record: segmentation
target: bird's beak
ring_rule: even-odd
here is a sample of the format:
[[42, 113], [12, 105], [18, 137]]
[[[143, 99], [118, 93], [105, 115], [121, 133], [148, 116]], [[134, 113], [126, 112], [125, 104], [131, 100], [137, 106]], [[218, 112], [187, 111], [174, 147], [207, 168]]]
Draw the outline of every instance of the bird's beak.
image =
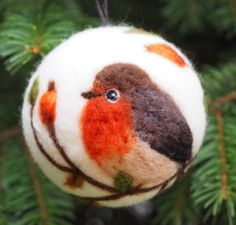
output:
[[91, 91], [86, 91], [88, 92], [84, 92], [80, 95], [83, 97], [87, 99], [89, 99], [101, 96], [101, 94], [95, 93]]

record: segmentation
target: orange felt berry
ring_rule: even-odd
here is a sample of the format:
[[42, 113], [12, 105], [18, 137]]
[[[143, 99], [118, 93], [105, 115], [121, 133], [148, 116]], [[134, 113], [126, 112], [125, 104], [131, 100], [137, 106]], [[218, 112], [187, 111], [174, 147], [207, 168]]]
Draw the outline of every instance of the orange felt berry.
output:
[[48, 126], [54, 123], [56, 115], [56, 93], [55, 86], [54, 82], [50, 82], [48, 87], [48, 91], [42, 95], [39, 105], [39, 112], [41, 120], [44, 124]]
[[153, 44], [146, 46], [146, 49], [150, 52], [152, 52], [160, 55], [170, 60], [180, 67], [184, 67], [186, 64], [183, 58], [172, 48], [169, 45], [165, 44]]

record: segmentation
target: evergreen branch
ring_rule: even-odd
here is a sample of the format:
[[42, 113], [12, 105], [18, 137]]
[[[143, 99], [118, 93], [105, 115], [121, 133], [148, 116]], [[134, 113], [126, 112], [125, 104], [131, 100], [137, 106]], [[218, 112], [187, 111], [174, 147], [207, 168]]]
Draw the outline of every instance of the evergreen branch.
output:
[[155, 199], [155, 210], [156, 212], [152, 222], [153, 225], [159, 224], [166, 225], [181, 225], [188, 221], [189, 223], [196, 224], [197, 220], [198, 210], [191, 197], [190, 190], [190, 178], [188, 174], [185, 178], [178, 182], [172, 187], [168, 190], [163, 193]]
[[[21, 69], [30, 62], [37, 63], [43, 57], [53, 48], [59, 44], [65, 39], [67, 38], [77, 30], [85, 27], [90, 21], [92, 25], [98, 24], [97, 21], [82, 14], [79, 7], [75, 7], [76, 5], [73, 0], [64, 2], [62, 1], [35, 0], [34, 4], [29, 0], [21, 0], [21, 7], [18, 7], [18, 4], [11, 4], [8, 9], [1, 27], [0, 28], [0, 42], [5, 44], [0, 46], [0, 55], [4, 60], [6, 69], [12, 73], [14, 73]], [[86, 19], [86, 25], [84, 24]]]
[[208, 67], [205, 71], [205, 75], [203, 76], [205, 89], [210, 99], [210, 112], [213, 114], [209, 116], [209, 123], [205, 140], [202, 150], [200, 151], [194, 164], [195, 166], [195, 172], [193, 175], [192, 190], [192, 194], [196, 204], [197, 204], [205, 211], [204, 216], [206, 220], [217, 220], [221, 221], [225, 212], [229, 216], [227, 217], [228, 224], [233, 224], [235, 214], [236, 192], [235, 188], [236, 183], [235, 168], [235, 153], [236, 143], [232, 135], [236, 132], [236, 125], [232, 122], [236, 115], [235, 107], [236, 91], [236, 85], [235, 81], [236, 67], [235, 63], [228, 63], [217, 68]]
[[0, 46], [0, 56], [5, 59], [6, 68], [13, 73], [17, 71], [34, 59], [38, 61], [43, 56], [47, 54], [51, 49], [73, 33], [76, 25], [73, 19], [69, 13], [62, 5], [54, 2], [47, 3], [47, 0], [40, 1], [36, 1], [34, 5], [30, 0], [24, 0], [23, 3], [19, 9], [14, 9], [8, 10], [3, 23], [0, 29], [0, 41], [5, 44]]
[[218, 113], [210, 116], [209, 119], [210, 124], [208, 127], [205, 143], [202, 149], [198, 154], [194, 163], [195, 167], [195, 173], [193, 173], [192, 189], [191, 193], [196, 204], [200, 206], [205, 211], [204, 216], [206, 220], [213, 216], [213, 218], [220, 217], [224, 207], [226, 207], [226, 212], [228, 215], [228, 224], [233, 224], [232, 221], [234, 220], [235, 210], [234, 205], [236, 201], [235, 197], [236, 193], [235, 187], [236, 183], [235, 168], [235, 158], [233, 157], [235, 151], [236, 143], [234, 140], [232, 132], [236, 130], [236, 125], [231, 122], [235, 115], [224, 117], [224, 125], [223, 127], [222, 112], [227, 113], [227, 108], [223, 108]]
[[227, 186], [228, 180], [228, 176], [226, 170], [226, 165], [227, 165], [225, 153], [225, 148], [223, 132], [222, 114], [221, 111], [216, 111], [215, 113], [217, 124], [218, 129], [219, 143], [220, 154], [221, 168], [221, 191], [223, 198], [224, 199], [226, 200], [228, 196], [228, 190]]
[[203, 85], [207, 95], [211, 98], [209, 99], [215, 99], [222, 98], [222, 96], [226, 96], [230, 93], [234, 93], [236, 89], [235, 74], [236, 76], [236, 61], [232, 59], [232, 61], [221, 65], [217, 68], [212, 67], [208, 66], [205, 66], [202, 73], [203, 73], [202, 79]]
[[47, 211], [46, 206], [42, 192], [41, 186], [38, 178], [35, 166], [33, 163], [32, 159], [27, 148], [25, 144], [24, 145], [24, 153], [29, 165], [30, 171], [31, 176], [35, 192], [39, 206], [41, 214], [42, 217], [44, 221], [44, 225], [48, 225], [49, 223], [49, 216]]
[[168, 28], [171, 28], [176, 30], [181, 34], [185, 34], [193, 32], [195, 33], [200, 31], [203, 30], [204, 26], [203, 26], [205, 18], [205, 14], [209, 9], [209, 5], [205, 1], [185, 0], [174, 1], [170, 0], [163, 0], [161, 1], [165, 4], [162, 10], [162, 14], [166, 22], [165, 25], [165, 31], [167, 27]]
[[0, 158], [1, 174], [1, 180], [3, 191], [3, 197], [0, 202], [3, 202], [1, 211], [6, 219], [6, 224], [23, 225], [35, 224], [54, 225], [72, 225], [74, 220], [73, 203], [69, 195], [62, 192], [58, 189], [40, 173], [35, 168], [32, 161], [29, 160], [27, 153], [24, 154], [24, 146], [22, 146], [22, 138], [16, 138], [12, 139], [8, 139], [0, 145], [4, 148], [4, 155]]
[[18, 124], [17, 126], [7, 129], [6, 129], [2, 131], [0, 131], [0, 141], [4, 141], [6, 139], [11, 138], [20, 134], [21, 130], [21, 128]]
[[236, 4], [234, 0], [229, 0], [229, 4], [232, 11], [233, 16], [235, 24], [236, 24]]
[[214, 7], [212, 11], [208, 17], [209, 17], [209, 21], [210, 21], [212, 25], [216, 30], [217, 31], [221, 33], [229, 39], [235, 37], [236, 33], [236, 18], [235, 1], [233, 0], [223, 0], [221, 1], [215, 1], [214, 3]]
[[226, 103], [231, 101], [236, 100], [236, 91], [232, 91], [231, 93], [224, 95], [226, 96], [220, 97], [218, 98], [213, 101], [213, 105], [217, 106], [222, 105]]
[[[215, 103], [213, 104], [214, 108], [212, 112], [215, 114], [217, 124], [219, 140], [220, 161], [221, 167], [221, 191], [223, 199], [226, 200], [228, 199], [228, 186], [227, 188], [228, 180], [228, 175], [226, 170], [227, 164], [225, 152], [226, 151], [224, 141], [223, 126], [222, 117], [222, 113], [219, 109], [219, 107], [231, 101], [236, 99], [236, 91], [234, 91], [230, 93], [213, 101]], [[217, 109], [217, 110], [214, 109], [218, 108]]]
[[0, 12], [1, 14], [3, 10], [4, 10], [6, 2], [6, 0], [1, 0], [0, 3]]
[[[2, 171], [2, 165], [0, 164], [0, 224], [3, 225], [7, 225], [7, 223], [4, 213], [4, 203], [3, 198], [4, 200], [3, 195], [3, 185], [2, 180], [3, 182]], [[0, 149], [0, 163], [3, 156], [3, 152], [1, 148]]]

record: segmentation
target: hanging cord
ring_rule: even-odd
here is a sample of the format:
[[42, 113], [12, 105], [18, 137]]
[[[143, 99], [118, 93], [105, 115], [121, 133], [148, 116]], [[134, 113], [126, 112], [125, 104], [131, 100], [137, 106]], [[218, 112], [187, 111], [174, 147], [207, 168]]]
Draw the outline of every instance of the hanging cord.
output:
[[102, 26], [107, 26], [109, 24], [108, 13], [108, 0], [103, 0], [103, 4], [102, 5], [102, 0], [96, 0], [96, 4], [99, 15], [101, 20]]

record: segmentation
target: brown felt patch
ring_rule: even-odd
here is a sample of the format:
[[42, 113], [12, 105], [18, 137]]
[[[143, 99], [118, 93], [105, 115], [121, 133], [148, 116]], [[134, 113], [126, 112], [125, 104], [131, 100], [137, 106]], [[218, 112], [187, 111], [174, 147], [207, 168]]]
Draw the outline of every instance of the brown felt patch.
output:
[[146, 46], [146, 49], [150, 52], [155, 53], [164, 57], [170, 60], [177, 65], [181, 67], [184, 67], [186, 65], [184, 60], [173, 48], [166, 44], [153, 44]]
[[83, 178], [76, 174], [70, 174], [66, 179], [66, 183], [65, 181], [64, 185], [68, 186], [73, 189], [80, 188], [83, 186], [84, 182]]
[[[96, 82], [100, 81], [103, 85], [118, 89], [123, 97], [130, 102], [132, 109], [132, 114], [133, 126], [136, 133], [141, 140], [148, 143], [151, 148], [165, 155], [171, 159], [183, 164], [191, 158], [192, 140], [192, 136], [191, 131], [185, 119], [171, 97], [150, 80], [145, 71], [135, 65], [118, 63], [119, 64], [113, 64], [106, 67], [96, 75]], [[96, 131], [101, 132], [100, 126], [98, 126]], [[91, 120], [95, 116], [91, 114]], [[106, 139], [110, 137], [108, 132]], [[115, 117], [114, 112], [111, 116]], [[100, 113], [104, 113], [102, 110]], [[91, 126], [89, 129], [93, 129]]]
[[95, 200], [90, 199], [92, 200], [88, 201], [90, 202], [88, 203], [94, 207], [97, 207], [98, 208], [103, 206], [97, 201]]

